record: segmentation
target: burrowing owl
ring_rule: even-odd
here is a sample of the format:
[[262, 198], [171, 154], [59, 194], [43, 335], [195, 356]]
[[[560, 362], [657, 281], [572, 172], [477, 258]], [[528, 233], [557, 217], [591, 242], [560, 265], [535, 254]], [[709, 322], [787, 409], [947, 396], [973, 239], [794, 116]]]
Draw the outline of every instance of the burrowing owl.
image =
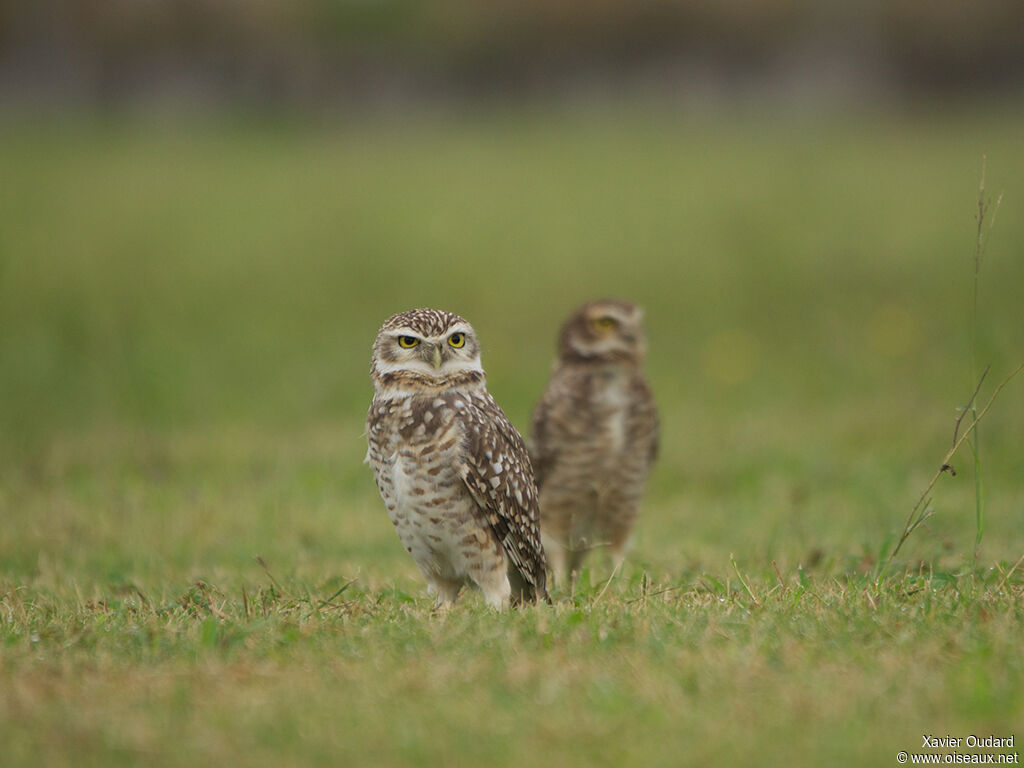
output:
[[373, 469], [378, 488], [401, 541], [436, 594], [438, 605], [453, 602], [464, 584], [479, 586], [488, 604], [499, 609], [511, 602], [546, 598], [546, 565], [538, 528], [538, 499], [532, 467], [522, 438], [486, 389], [477, 336], [469, 323], [455, 314], [431, 309], [416, 309], [389, 317], [375, 339], [371, 368], [374, 396], [366, 420], [369, 447], [367, 458]]
[[642, 310], [629, 303], [615, 300], [600, 300], [583, 305], [569, 315], [560, 332], [558, 356], [549, 385], [533, 412], [530, 450], [540, 497], [542, 541], [555, 576], [568, 578], [571, 585], [587, 552], [596, 546], [607, 545], [616, 568], [624, 558], [649, 471], [658, 450], [658, 420], [656, 408], [642, 370], [646, 347]]

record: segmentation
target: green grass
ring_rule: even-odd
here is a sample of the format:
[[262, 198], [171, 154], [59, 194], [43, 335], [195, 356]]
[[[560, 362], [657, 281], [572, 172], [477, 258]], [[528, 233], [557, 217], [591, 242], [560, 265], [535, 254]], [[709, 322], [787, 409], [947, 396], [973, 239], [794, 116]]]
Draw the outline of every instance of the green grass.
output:
[[[4, 765], [594, 765], [888, 765], [927, 734], [1010, 736], [1024, 719], [1024, 566], [1010, 572], [1024, 551], [1023, 393], [1017, 380], [1004, 390], [984, 421], [985, 527], [977, 562], [972, 460], [964, 451], [934, 489], [934, 515], [906, 543], [880, 586], [873, 577], [951, 441], [954, 419], [974, 388], [970, 370], [973, 224], [982, 152], [988, 153], [987, 189], [1005, 194], [979, 281], [978, 364], [993, 364], [982, 399], [1024, 356], [1019, 304], [1024, 278], [1022, 115], [976, 109], [972, 112], [801, 119], [742, 113], [694, 119], [662, 112], [510, 113], [344, 124], [69, 121], [0, 124], [0, 741]], [[595, 557], [575, 599], [557, 593], [554, 605], [497, 616], [469, 594], [447, 616], [432, 615], [422, 581], [391, 529], [362, 458], [370, 341], [387, 314], [422, 304], [451, 309], [469, 318], [481, 334], [491, 390], [521, 428], [546, 379], [558, 321], [577, 301], [618, 294], [648, 308], [651, 380], [663, 414], [664, 441], [630, 560], [609, 585], [607, 566]]]

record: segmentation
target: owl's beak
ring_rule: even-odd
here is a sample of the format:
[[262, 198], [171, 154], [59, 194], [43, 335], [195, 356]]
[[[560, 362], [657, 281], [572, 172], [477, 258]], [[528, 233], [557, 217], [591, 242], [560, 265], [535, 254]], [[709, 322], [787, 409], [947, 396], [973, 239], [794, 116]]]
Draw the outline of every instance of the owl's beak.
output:
[[439, 346], [435, 345], [433, 349], [432, 362], [435, 370], [439, 370], [441, 366], [442, 360], [441, 351]]

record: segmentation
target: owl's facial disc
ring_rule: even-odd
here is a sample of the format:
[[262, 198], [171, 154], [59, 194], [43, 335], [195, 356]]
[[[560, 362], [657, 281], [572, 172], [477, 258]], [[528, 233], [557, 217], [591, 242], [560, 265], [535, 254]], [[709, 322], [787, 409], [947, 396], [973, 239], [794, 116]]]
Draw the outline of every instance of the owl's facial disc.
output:
[[455, 323], [437, 335], [408, 326], [401, 326], [383, 331], [378, 341], [379, 353], [373, 365], [378, 375], [408, 373], [424, 379], [440, 382], [468, 372], [482, 372], [478, 345], [472, 329], [467, 323]]
[[580, 360], [599, 362], [641, 362], [645, 353], [645, 344], [643, 326], [643, 313], [641, 309], [629, 303], [614, 300], [592, 302], [579, 308], [562, 327], [561, 343], [562, 354]]

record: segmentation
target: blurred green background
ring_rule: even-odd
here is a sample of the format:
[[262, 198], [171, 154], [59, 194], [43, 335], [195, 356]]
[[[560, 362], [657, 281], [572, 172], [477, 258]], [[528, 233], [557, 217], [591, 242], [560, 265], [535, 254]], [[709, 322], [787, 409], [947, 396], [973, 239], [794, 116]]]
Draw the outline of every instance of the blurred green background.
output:
[[[972, 256], [981, 158], [988, 156], [987, 198], [1005, 191], [981, 270], [977, 329], [979, 366], [994, 366], [982, 396], [1019, 361], [1024, 339], [1019, 313], [1024, 232], [1012, 206], [1024, 179], [1020, 116], [998, 109], [792, 118], [738, 110], [706, 119], [648, 107], [634, 110], [503, 111], [349, 123], [211, 118], [148, 122], [85, 118], [7, 124], [0, 150], [4, 170], [0, 304], [0, 439], [9, 473], [46, 462], [55, 441], [84, 435], [206, 433], [222, 428], [290, 436], [318, 427], [332, 431], [361, 460], [370, 345], [380, 323], [391, 313], [423, 304], [451, 309], [470, 319], [481, 334], [491, 389], [521, 430], [545, 382], [559, 322], [576, 303], [601, 295], [624, 296], [647, 307], [651, 336], [649, 370], [663, 413], [665, 454], [653, 479], [655, 498], [732, 504], [741, 491], [751, 495], [743, 514], [765, 515], [765, 483], [785, 497], [771, 500], [805, 520], [809, 547], [817, 521], [852, 549], [882, 537], [951, 443], [954, 418], [971, 393]], [[1010, 558], [1020, 520], [1022, 398], [1010, 387], [986, 424], [985, 461], [991, 463], [992, 532], [989, 545]], [[718, 542], [725, 523], [696, 509], [684, 524]], [[365, 466], [338, 461], [337, 471], [364, 495], [374, 490]]]

